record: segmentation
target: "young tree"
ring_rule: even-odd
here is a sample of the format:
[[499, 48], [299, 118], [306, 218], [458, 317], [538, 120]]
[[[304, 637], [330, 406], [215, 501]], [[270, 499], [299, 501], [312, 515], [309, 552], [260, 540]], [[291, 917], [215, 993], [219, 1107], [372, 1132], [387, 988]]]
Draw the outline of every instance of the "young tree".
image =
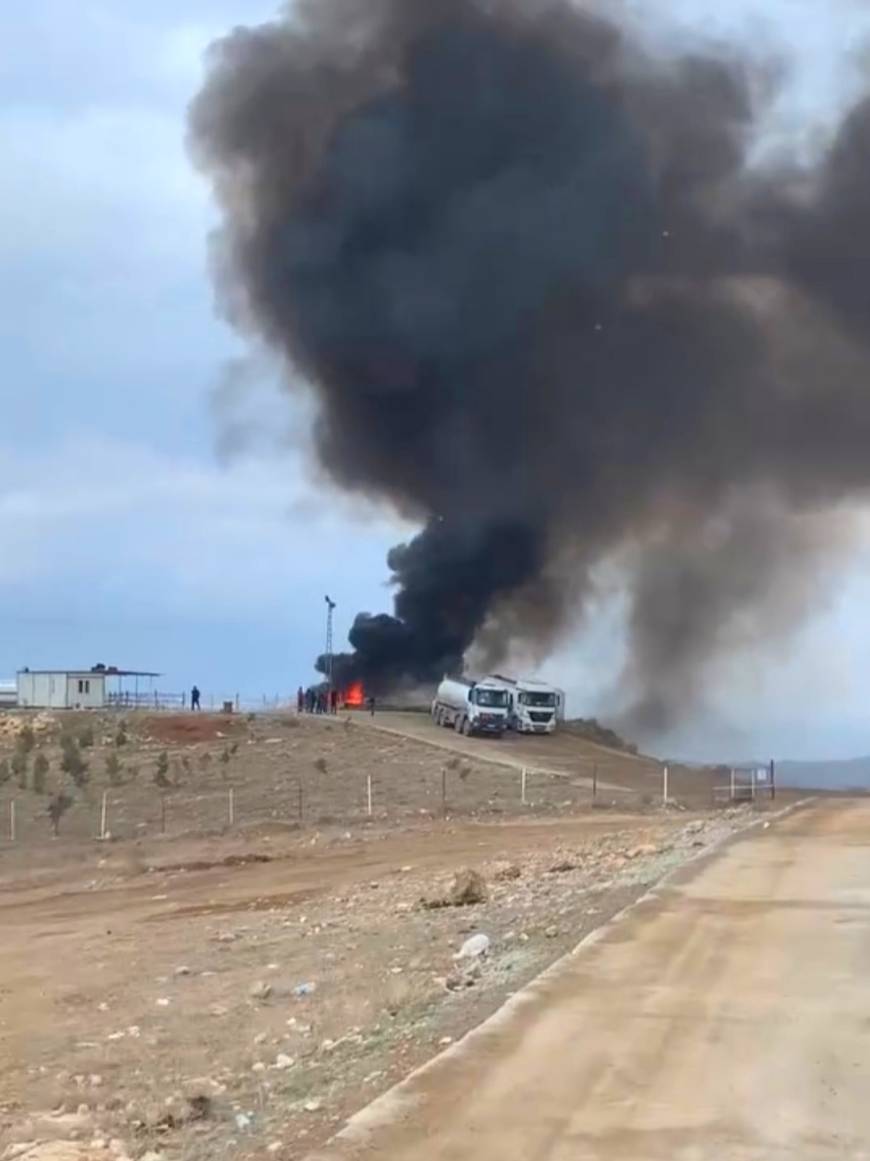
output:
[[115, 787], [122, 785], [124, 768], [116, 752], [110, 752], [105, 759], [105, 771], [110, 786]]
[[116, 747], [120, 748], [126, 745], [128, 741], [128, 736], [126, 730], [126, 725], [124, 721], [119, 722], [118, 730], [115, 735], [115, 743]]
[[154, 781], [157, 786], [163, 789], [169, 788], [171, 784], [168, 777], [169, 765], [169, 759], [167, 751], [163, 750], [158, 756], [154, 774]]
[[47, 809], [47, 813], [51, 822], [54, 838], [58, 837], [60, 824], [61, 819], [73, 804], [73, 798], [65, 793], [59, 793], [52, 798], [49, 803]]
[[229, 772], [229, 768], [232, 757], [229, 747], [225, 747], [220, 756], [220, 760], [222, 764], [223, 768], [222, 774], [224, 779], [227, 779]]
[[75, 737], [66, 734], [61, 741], [62, 753], [61, 768], [72, 780], [75, 786], [80, 789], [86, 785], [89, 779], [89, 770], [88, 765], [80, 751], [78, 743]]
[[26, 752], [17, 747], [11, 760], [11, 770], [17, 781], [19, 789], [23, 790], [27, 790], [28, 757]]
[[32, 726], [28, 723], [23, 726], [18, 736], [16, 745], [25, 755], [29, 755], [34, 748], [36, 743], [35, 735]]
[[45, 794], [47, 779], [50, 769], [50, 763], [47, 757], [42, 751], [38, 751], [35, 756], [33, 763], [33, 790], [38, 794]]

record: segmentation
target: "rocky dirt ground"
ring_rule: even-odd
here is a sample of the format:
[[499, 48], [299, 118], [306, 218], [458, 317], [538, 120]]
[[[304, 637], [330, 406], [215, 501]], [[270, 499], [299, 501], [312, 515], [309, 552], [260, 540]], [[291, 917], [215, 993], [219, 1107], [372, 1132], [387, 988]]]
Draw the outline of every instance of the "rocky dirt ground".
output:
[[[118, 719], [75, 715], [69, 720], [27, 718], [35, 734], [24, 790], [15, 777], [0, 787], [0, 812], [15, 799], [20, 827], [16, 843], [0, 842], [0, 1153], [1, 1161], [111, 1161], [111, 1157], [171, 1161], [220, 1156], [299, 1158], [331, 1136], [350, 1114], [493, 1012], [505, 998], [675, 867], [748, 822], [747, 809], [700, 813], [682, 808], [625, 811], [625, 799], [603, 795], [593, 810], [587, 783], [570, 775], [538, 775], [522, 805], [516, 767], [401, 736], [392, 721], [386, 733], [358, 722], [170, 716], [134, 719], [117, 745]], [[91, 725], [94, 739], [80, 750], [89, 768], [85, 785], [71, 787], [61, 764], [61, 734]], [[45, 800], [59, 789], [74, 790], [75, 803], [53, 842], [45, 818]], [[0, 719], [0, 757], [15, 753], [22, 719]], [[103, 792], [110, 812], [112, 841], [94, 840]], [[41, 793], [32, 784], [35, 755], [42, 752], [49, 762], [48, 784]], [[224, 811], [230, 786], [243, 815], [230, 827]], [[170, 787], [157, 787], [153, 776], [165, 750]], [[306, 810], [292, 815], [298, 782], [304, 789]], [[371, 777], [376, 801], [369, 817], [364, 789]], [[110, 755], [119, 754], [121, 775], [106, 776]], [[161, 834], [160, 800], [168, 800], [170, 823]]]

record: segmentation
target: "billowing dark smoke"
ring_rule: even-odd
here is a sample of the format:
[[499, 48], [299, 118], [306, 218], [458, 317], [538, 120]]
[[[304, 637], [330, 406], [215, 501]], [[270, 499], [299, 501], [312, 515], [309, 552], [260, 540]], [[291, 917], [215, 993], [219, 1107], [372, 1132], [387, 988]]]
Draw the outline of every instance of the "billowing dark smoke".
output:
[[339, 659], [341, 679], [362, 678], [374, 689], [435, 679], [483, 638], [493, 660], [519, 642], [545, 647], [591, 591], [593, 568], [605, 559], [622, 559], [633, 603], [626, 689], [640, 725], [660, 729], [691, 701], [704, 666], [753, 622], [758, 633], [806, 610], [827, 538], [803, 531], [803, 519], [858, 495], [870, 482], [867, 252], [870, 247], [870, 105], [857, 108], [815, 173], [770, 173], [747, 167], [763, 81], [738, 62], [696, 57], [654, 63], [614, 27], [558, 0], [311, 0], [277, 23], [235, 33], [214, 47], [209, 78], [191, 113], [193, 152], [213, 180], [225, 214], [215, 263], [224, 306], [232, 320], [278, 351], [317, 393], [319, 457], [340, 485], [385, 499], [426, 526], [412, 543], [395, 549], [388, 560], [397, 589], [394, 616], [359, 617], [350, 637], [356, 653]]

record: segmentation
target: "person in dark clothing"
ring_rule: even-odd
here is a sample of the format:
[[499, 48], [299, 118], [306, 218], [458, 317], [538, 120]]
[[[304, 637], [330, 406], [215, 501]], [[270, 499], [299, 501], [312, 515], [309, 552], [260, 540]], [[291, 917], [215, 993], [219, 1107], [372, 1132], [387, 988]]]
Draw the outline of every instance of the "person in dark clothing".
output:
[[310, 714], [314, 712], [315, 704], [315, 697], [313, 689], [309, 687], [309, 688], [306, 692], [305, 698], [306, 704], [306, 711]]
[[191, 711], [200, 711], [201, 707], [201, 694], [199, 689], [195, 684], [191, 691]]
[[373, 695], [369, 697], [368, 702], [371, 716], [374, 717], [376, 710], [376, 700]]
[[305, 707], [305, 694], [303, 689], [300, 685], [297, 692], [297, 713], [302, 714]]
[[338, 713], [339, 696], [338, 690], [333, 688], [329, 694], [329, 699], [330, 711], [333, 715]]

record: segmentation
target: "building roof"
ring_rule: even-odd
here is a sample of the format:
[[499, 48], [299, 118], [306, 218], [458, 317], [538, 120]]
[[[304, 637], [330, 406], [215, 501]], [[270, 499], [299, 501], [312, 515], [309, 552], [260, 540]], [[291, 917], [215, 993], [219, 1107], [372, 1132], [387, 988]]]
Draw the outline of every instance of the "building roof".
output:
[[53, 669], [24, 669], [18, 671], [19, 676], [24, 674], [41, 675], [55, 675], [60, 674], [76, 677], [141, 677], [156, 678], [162, 676], [160, 673], [145, 671], [123, 670], [116, 667], [92, 668], [81, 669], [60, 667]]

